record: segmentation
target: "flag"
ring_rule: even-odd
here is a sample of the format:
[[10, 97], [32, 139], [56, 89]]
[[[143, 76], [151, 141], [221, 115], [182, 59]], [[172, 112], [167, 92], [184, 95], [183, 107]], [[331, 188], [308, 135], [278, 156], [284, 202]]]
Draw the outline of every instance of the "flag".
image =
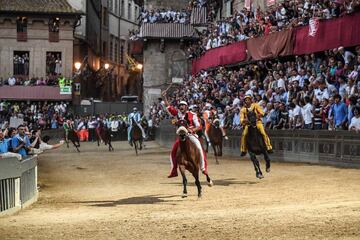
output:
[[319, 25], [319, 19], [317, 18], [313, 18], [309, 20], [309, 31], [308, 36], [314, 37], [316, 36]]

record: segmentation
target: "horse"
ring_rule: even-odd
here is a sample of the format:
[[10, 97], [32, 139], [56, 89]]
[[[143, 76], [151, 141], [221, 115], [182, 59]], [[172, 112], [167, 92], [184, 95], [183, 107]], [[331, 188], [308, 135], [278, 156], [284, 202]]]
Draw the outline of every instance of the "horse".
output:
[[75, 131], [74, 129], [68, 129], [67, 135], [65, 130], [65, 139], [67, 146], [68, 149], [69, 147], [69, 139], [72, 142], [78, 152], [80, 152], [79, 148], [80, 146], [80, 142], [79, 137]]
[[[216, 160], [216, 164], [219, 164], [218, 157], [222, 156], [223, 139], [222, 132], [220, 128], [220, 123], [219, 119], [215, 119], [210, 125], [210, 127], [207, 134], [208, 134], [210, 142], [212, 146], [214, 151], [214, 155]], [[206, 144], [206, 152], [208, 152], [208, 145], [210, 144]]]
[[135, 149], [136, 155], [138, 155], [138, 149], [141, 150], [142, 150], [143, 139], [142, 132], [139, 126], [138, 127], [138, 122], [137, 124], [133, 118], [132, 120], [132, 126], [130, 134], [130, 140], [133, 145]]
[[[201, 190], [202, 188], [199, 179], [199, 171], [201, 167], [201, 154], [193, 141], [190, 140], [191, 135], [189, 133], [187, 129], [187, 124], [186, 120], [180, 120], [175, 124], [179, 127], [176, 132], [179, 138], [179, 146], [176, 153], [176, 160], [180, 170], [182, 176], [183, 182], [183, 198], [187, 197], [187, 179], [185, 174], [185, 170], [187, 170], [192, 174], [195, 179], [195, 183], [197, 187], [198, 193], [198, 197], [200, 198], [202, 194]], [[206, 178], [209, 187], [213, 186], [213, 183], [208, 174], [206, 173]]]
[[106, 127], [105, 127], [103, 123], [99, 123], [101, 124], [96, 128], [96, 135], [97, 145], [100, 146], [100, 142], [101, 140], [104, 141], [105, 145], [108, 145], [109, 151], [114, 151], [114, 149], [111, 143], [111, 130]]
[[258, 129], [256, 125], [256, 121], [257, 121], [255, 113], [252, 111], [248, 111], [247, 113], [247, 117], [249, 122], [247, 138], [246, 139], [246, 143], [250, 157], [250, 158], [253, 163], [255, 169], [256, 175], [256, 177], [260, 179], [264, 178], [260, 166], [260, 164], [256, 156], [257, 155], [263, 154], [266, 164], [266, 172], [270, 172], [270, 160], [264, 140], [262, 135]]

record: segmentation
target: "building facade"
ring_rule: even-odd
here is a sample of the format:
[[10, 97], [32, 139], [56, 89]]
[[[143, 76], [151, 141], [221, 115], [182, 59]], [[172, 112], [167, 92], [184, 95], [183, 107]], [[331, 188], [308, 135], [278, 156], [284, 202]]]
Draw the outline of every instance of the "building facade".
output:
[[[108, 101], [114, 101], [119, 100], [122, 95], [136, 94], [139, 89], [131, 87], [128, 80], [131, 74], [127, 68], [127, 55], [130, 51], [129, 34], [129, 30], [138, 29], [138, 17], [140, 13], [140, 7], [131, 0], [68, 0], [71, 5], [78, 10], [86, 12], [86, 16], [81, 18], [81, 24], [75, 29], [75, 37], [74, 62], [78, 62], [83, 63], [86, 56], [86, 62], [93, 71], [108, 75], [108, 77], [100, 79], [94, 75], [90, 78], [80, 79], [81, 83], [81, 98], [98, 98]], [[98, 87], [100, 81], [102, 87]]]
[[0, 77], [6, 79], [12, 76], [18, 76], [24, 78], [45, 78], [50, 75], [62, 75], [68, 78], [72, 76], [73, 70], [73, 46], [74, 36], [73, 32], [81, 13], [70, 6], [66, 0], [45, 0], [47, 1], [31, 0], [24, 1], [16, 0], [0, 0]]

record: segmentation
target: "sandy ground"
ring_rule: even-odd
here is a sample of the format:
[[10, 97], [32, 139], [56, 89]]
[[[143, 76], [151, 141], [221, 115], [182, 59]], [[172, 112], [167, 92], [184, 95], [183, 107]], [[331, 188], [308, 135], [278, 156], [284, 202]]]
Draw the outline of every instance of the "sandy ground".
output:
[[250, 161], [231, 158], [223, 158], [218, 166], [214, 164], [214, 158], [210, 157], [209, 173], [215, 184], [213, 188], [207, 187], [203, 176], [203, 197], [198, 200], [193, 178], [188, 174], [190, 185], [188, 189], [189, 197], [182, 200], [181, 178], [166, 179], [169, 170], [168, 149], [161, 148], [154, 143], [148, 143], [147, 148], [137, 157], [125, 142], [114, 142], [115, 152], [109, 153], [105, 146], [98, 147], [90, 143], [82, 145], [80, 155], [72, 148], [49, 152], [39, 157], [39, 174], [40, 194], [39, 201], [30, 207], [14, 215], [0, 218], [0, 239], [163, 239], [356, 239], [360, 239], [360, 170], [296, 164], [273, 163], [271, 172], [261, 180], [256, 179], [254, 170]]

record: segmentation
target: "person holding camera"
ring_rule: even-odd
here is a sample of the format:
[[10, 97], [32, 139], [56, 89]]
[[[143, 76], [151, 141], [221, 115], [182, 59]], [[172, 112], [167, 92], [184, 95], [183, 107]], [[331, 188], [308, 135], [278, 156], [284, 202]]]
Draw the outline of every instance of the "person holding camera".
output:
[[23, 158], [27, 156], [28, 154], [26, 153], [32, 149], [29, 138], [25, 135], [26, 129], [24, 125], [19, 125], [17, 129], [18, 130], [18, 134], [17, 134], [12, 138], [12, 142], [13, 152], [20, 154]]

